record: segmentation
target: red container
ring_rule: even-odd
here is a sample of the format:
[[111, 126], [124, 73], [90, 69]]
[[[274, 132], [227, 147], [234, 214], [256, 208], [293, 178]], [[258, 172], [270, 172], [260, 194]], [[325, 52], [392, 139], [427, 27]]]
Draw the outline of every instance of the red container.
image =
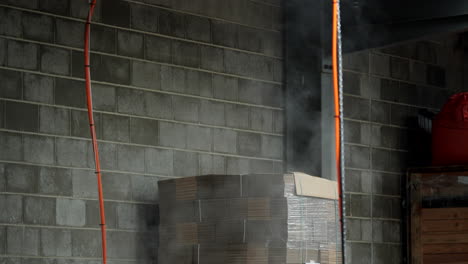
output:
[[432, 128], [432, 162], [434, 166], [449, 165], [464, 165], [468, 164], [468, 93], [460, 93], [452, 96], [449, 100], [443, 107], [440, 113], [434, 118]]

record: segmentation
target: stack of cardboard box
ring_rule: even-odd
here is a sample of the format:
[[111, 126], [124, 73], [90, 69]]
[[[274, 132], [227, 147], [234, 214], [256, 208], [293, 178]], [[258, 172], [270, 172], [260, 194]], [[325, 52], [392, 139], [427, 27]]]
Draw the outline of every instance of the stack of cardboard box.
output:
[[283, 175], [211, 175], [160, 181], [159, 186], [160, 201], [159, 264], [221, 264], [278, 264], [282, 263], [297, 264], [313, 261], [323, 264], [341, 263], [337, 214], [336, 183], [308, 175], [291, 173]]

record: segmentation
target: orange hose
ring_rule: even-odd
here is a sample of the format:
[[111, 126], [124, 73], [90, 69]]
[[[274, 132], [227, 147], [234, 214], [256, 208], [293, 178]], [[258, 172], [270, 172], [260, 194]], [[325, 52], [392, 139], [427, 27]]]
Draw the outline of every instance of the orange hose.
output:
[[100, 215], [100, 219], [102, 246], [102, 263], [106, 264], [107, 260], [106, 230], [105, 219], [104, 203], [102, 185], [101, 169], [99, 155], [95, 125], [93, 114], [92, 93], [91, 86], [90, 57], [89, 53], [90, 39], [90, 28], [93, 14], [96, 3], [96, 0], [90, 1], [90, 6], [85, 26], [84, 49], [85, 80], [87, 101], [87, 106], [89, 123], [95, 162], [95, 172], [97, 177], [98, 191], [99, 203]]
[[340, 125], [340, 103], [339, 96], [340, 98], [339, 85], [338, 58], [338, 10], [339, 0], [333, 0], [332, 25], [332, 66], [333, 78], [334, 100], [334, 109], [335, 131], [335, 149], [337, 173], [338, 192], [339, 214], [340, 225], [343, 247], [344, 245], [344, 238], [343, 199], [342, 186], [341, 163], [341, 139], [340, 134], [341, 130]]

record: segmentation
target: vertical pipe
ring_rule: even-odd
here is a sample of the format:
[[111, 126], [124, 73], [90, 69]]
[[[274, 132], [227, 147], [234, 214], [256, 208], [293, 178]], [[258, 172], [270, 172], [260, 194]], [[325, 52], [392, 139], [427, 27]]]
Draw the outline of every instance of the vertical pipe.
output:
[[339, 21], [340, 17], [339, 10], [339, 0], [333, 0], [332, 23], [332, 66], [333, 78], [334, 100], [335, 139], [335, 149], [337, 172], [338, 194], [339, 213], [342, 255], [343, 264], [345, 261], [345, 231], [344, 208], [344, 193], [343, 189], [344, 183], [344, 156], [343, 133], [343, 121], [342, 114], [343, 110], [342, 105], [343, 100], [342, 95], [341, 54], [340, 22]]
[[89, 52], [90, 46], [90, 28], [93, 15], [96, 3], [96, 0], [90, 0], [90, 6], [89, 8], [85, 26], [84, 47], [84, 54], [85, 80], [87, 103], [88, 116], [93, 149], [94, 154], [95, 166], [95, 172], [97, 177], [98, 193], [99, 201], [100, 217], [100, 221], [102, 245], [102, 263], [106, 264], [107, 260], [106, 230], [103, 195], [101, 170], [95, 125], [93, 114], [92, 93], [91, 87], [90, 58]]

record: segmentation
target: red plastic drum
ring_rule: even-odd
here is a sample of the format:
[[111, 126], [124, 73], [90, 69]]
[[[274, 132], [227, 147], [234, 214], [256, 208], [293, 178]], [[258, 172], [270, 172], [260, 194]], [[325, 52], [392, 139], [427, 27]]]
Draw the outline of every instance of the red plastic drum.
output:
[[443, 107], [440, 113], [434, 118], [432, 128], [432, 159], [433, 165], [439, 166], [444, 165], [468, 165], [468, 93], [460, 93], [452, 96], [449, 100]]

